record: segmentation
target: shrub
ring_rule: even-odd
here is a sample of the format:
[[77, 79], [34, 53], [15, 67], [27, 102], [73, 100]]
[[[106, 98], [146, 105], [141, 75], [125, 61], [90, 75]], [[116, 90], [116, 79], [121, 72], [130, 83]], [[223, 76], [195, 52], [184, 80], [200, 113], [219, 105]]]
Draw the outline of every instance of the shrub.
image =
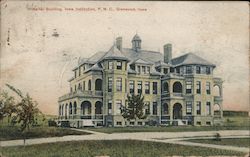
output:
[[56, 126], [57, 126], [57, 125], [56, 121], [52, 120], [48, 120], [48, 126], [52, 127], [53, 125], [53, 127]]
[[217, 134], [216, 132], [214, 140], [217, 141], [221, 141], [221, 136], [218, 132]]

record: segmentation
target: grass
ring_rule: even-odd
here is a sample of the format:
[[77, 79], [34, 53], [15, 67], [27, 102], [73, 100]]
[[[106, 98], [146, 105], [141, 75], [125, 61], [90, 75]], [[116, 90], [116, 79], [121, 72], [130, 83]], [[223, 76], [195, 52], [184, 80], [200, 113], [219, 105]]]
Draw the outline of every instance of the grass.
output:
[[226, 138], [221, 138], [221, 141], [219, 141], [212, 139], [197, 139], [187, 140], [191, 142], [204, 143], [210, 144], [225, 145], [231, 146], [246, 147], [250, 147], [250, 138], [240, 138], [234, 139], [228, 138], [224, 139]]
[[26, 137], [26, 139], [34, 138], [51, 137], [58, 137], [68, 135], [86, 135], [90, 133], [72, 130], [67, 128], [49, 127], [45, 126], [35, 127], [31, 128], [29, 131], [25, 131], [23, 135], [21, 131], [20, 131], [18, 127], [14, 126], [0, 126], [0, 141], [6, 140], [23, 139], [23, 137]]
[[227, 130], [249, 130], [249, 124], [250, 120], [249, 117], [224, 117], [224, 126], [178, 126], [158, 127], [149, 126], [137, 127], [112, 127], [92, 128], [88, 129], [90, 130], [97, 131], [107, 133], [116, 133], [127, 132], [125, 133], [134, 132], [176, 132], [195, 131], [208, 131]]
[[44, 157], [74, 157], [105, 156], [103, 155], [114, 157], [156, 157], [177, 155], [190, 156], [197, 156], [228, 155], [233, 156], [231, 155], [243, 156], [244, 153], [232, 151], [224, 150], [209, 148], [197, 147], [177, 145], [171, 144], [151, 142], [138, 141], [134, 140], [114, 140], [110, 141], [82, 141], [66, 142], [62, 142], [47, 144], [42, 144], [29, 146], [25, 146], [0, 148], [3, 156], [14, 157], [25, 157], [29, 156]]

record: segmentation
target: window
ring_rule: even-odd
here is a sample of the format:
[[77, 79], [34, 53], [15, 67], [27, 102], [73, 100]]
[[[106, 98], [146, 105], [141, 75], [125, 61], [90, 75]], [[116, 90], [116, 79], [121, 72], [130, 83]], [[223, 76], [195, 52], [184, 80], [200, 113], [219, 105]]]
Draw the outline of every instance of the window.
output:
[[109, 77], [108, 80], [108, 92], [112, 92], [112, 85], [113, 87], [112, 83], [113, 81], [112, 77]]
[[199, 121], [196, 122], [197, 125], [201, 125], [201, 122]]
[[113, 69], [113, 63], [114, 62], [110, 61], [108, 63], [108, 69]]
[[200, 66], [196, 66], [196, 74], [200, 74], [201, 72], [201, 67]]
[[121, 100], [116, 100], [116, 112], [117, 114], [121, 114], [121, 110], [122, 102]]
[[163, 70], [164, 74], [167, 74], [168, 72], [168, 68], [164, 68]]
[[141, 72], [140, 66], [137, 66], [137, 69], [138, 73], [142, 73]]
[[146, 67], [146, 72], [147, 74], [150, 73], [150, 67]]
[[142, 81], [138, 81], [137, 87], [138, 89], [137, 93], [138, 91], [138, 94], [141, 94], [142, 92]]
[[208, 121], [207, 120], [206, 125], [210, 125], [209, 126], [212, 124], [210, 123], [212, 122]]
[[81, 84], [79, 82], [78, 86], [78, 90], [81, 90]]
[[192, 102], [186, 102], [186, 115], [192, 115]]
[[192, 67], [191, 66], [187, 66], [186, 69], [186, 74], [192, 74]]
[[89, 80], [88, 85], [88, 90], [91, 90], [91, 80]]
[[176, 67], [176, 73], [178, 73], [179, 75], [180, 71], [180, 67]]
[[112, 100], [109, 100], [108, 103], [108, 114], [111, 115], [112, 113]]
[[187, 94], [191, 94], [192, 92], [192, 82], [191, 81], [187, 81], [186, 84], [186, 92]]
[[150, 102], [145, 102], [145, 114], [150, 114]]
[[157, 102], [153, 102], [153, 115], [157, 115]]
[[206, 74], [211, 74], [211, 71], [210, 67], [206, 67]]
[[118, 70], [122, 69], [122, 62], [121, 61], [117, 61], [117, 69], [120, 69]]
[[79, 76], [81, 76], [81, 67], [79, 67]]
[[121, 121], [117, 121], [117, 125], [122, 125], [122, 122]]
[[116, 87], [117, 91], [122, 91], [122, 78], [117, 78], [116, 83]]
[[207, 94], [211, 94], [210, 83], [211, 82], [206, 82], [206, 92]]
[[196, 113], [197, 115], [201, 115], [201, 102], [199, 101], [197, 101], [196, 108]]
[[153, 82], [153, 94], [157, 94], [157, 82]]
[[143, 123], [142, 122], [138, 122], [138, 125], [142, 125]]
[[196, 89], [196, 93], [199, 94], [201, 93], [201, 82], [199, 81], [196, 82], [197, 88]]
[[206, 111], [207, 115], [211, 115], [211, 104], [212, 103], [208, 102], [206, 104]]
[[130, 122], [130, 125], [134, 125], [136, 123], [134, 122]]
[[174, 72], [174, 68], [172, 67], [170, 67], [170, 73], [173, 73]]
[[164, 82], [163, 85], [163, 92], [167, 92], [168, 94], [169, 90], [168, 83], [166, 82]]
[[73, 92], [73, 90], [71, 86], [70, 88], [70, 92]]
[[77, 86], [75, 84], [75, 92], [77, 90]]
[[74, 73], [75, 71], [74, 75], [76, 79], [77, 76], [77, 71], [75, 69]]
[[82, 87], [84, 92], [85, 88], [85, 81], [83, 81], [83, 86]]
[[134, 94], [134, 81], [132, 80], [129, 81], [129, 86], [130, 94]]
[[146, 67], [144, 66], [142, 66], [142, 73], [144, 73], [145, 75], [146, 71]]
[[145, 82], [145, 94], [150, 94], [150, 82]]

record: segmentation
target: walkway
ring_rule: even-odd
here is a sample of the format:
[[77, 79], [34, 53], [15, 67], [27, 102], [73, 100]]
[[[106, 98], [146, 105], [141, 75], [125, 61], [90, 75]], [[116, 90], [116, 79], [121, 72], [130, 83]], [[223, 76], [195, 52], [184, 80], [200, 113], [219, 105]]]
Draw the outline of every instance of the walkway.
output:
[[[214, 137], [215, 133], [219, 133], [222, 138], [236, 138], [249, 137], [249, 131], [245, 130], [232, 130], [214, 131], [210, 131], [188, 132], [146, 132], [124, 133], [117, 133], [109, 134], [103, 133], [87, 130], [77, 129], [73, 130], [88, 132], [93, 134], [87, 135], [72, 135], [60, 137], [42, 138], [32, 139], [28, 139], [25, 141], [25, 145], [41, 144], [46, 143], [51, 143], [67, 141], [71, 141], [92, 140], [129, 140], [127, 139], [133, 140], [137, 140], [167, 143], [185, 145], [191, 146], [195, 146], [220, 149], [238, 151], [242, 152], [247, 153], [249, 152], [249, 148], [243, 147], [231, 146], [217, 145], [211, 144], [197, 143], [186, 141], [182, 141], [184, 140], [191, 139], [210, 138]], [[24, 145], [24, 140], [12, 140], [10, 141], [0, 141], [0, 147], [13, 146], [17, 146]]]

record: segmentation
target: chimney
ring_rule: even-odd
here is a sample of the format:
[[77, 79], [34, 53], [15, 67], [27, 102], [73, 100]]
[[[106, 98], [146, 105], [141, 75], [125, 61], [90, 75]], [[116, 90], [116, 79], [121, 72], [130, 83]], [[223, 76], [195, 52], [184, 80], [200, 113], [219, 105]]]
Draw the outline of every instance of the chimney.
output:
[[122, 37], [117, 37], [116, 39], [116, 43], [117, 49], [119, 49], [121, 52], [122, 48]]
[[169, 63], [171, 61], [172, 57], [172, 45], [168, 43], [169, 44], [164, 45], [163, 50], [164, 48], [164, 61], [165, 63]]

